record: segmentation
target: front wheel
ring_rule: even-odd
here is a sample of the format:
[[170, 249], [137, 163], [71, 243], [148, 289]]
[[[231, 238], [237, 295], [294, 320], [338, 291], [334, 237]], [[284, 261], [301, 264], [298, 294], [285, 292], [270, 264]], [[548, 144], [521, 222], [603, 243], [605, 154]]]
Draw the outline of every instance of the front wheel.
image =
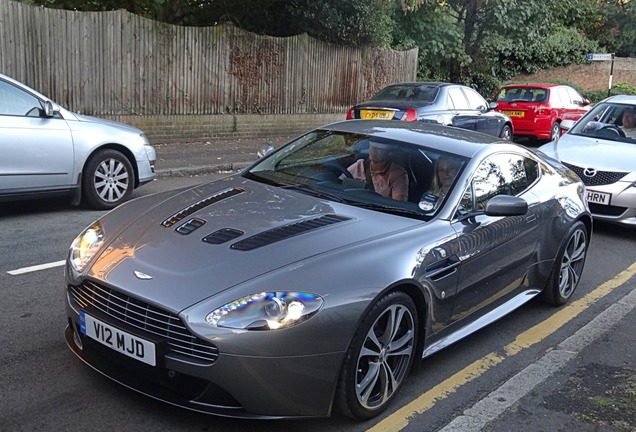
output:
[[548, 283], [543, 292], [543, 298], [549, 303], [556, 305], [563, 305], [568, 301], [577, 287], [583, 271], [588, 245], [586, 225], [579, 221], [572, 226], [565, 237], [556, 258]]
[[408, 375], [416, 355], [416, 347], [418, 323], [416, 307], [412, 299], [405, 292], [397, 291], [385, 295], [377, 301], [364, 318], [358, 329], [348, 350], [339, 382], [336, 405], [337, 409], [344, 415], [357, 419], [368, 419], [379, 415], [394, 398]]
[[92, 208], [99, 209], [112, 209], [126, 200], [131, 194], [134, 187], [134, 173], [133, 168], [130, 162], [121, 152], [111, 149], [107, 149], [99, 151], [90, 157], [85, 166], [82, 183], [82, 192], [87, 204]]

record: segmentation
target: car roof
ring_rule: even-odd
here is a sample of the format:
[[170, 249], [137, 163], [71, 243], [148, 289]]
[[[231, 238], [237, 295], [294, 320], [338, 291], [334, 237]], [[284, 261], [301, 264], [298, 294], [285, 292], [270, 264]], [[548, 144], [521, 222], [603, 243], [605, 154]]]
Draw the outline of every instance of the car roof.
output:
[[356, 119], [336, 122], [323, 126], [318, 129], [349, 133], [357, 133], [381, 138], [412, 143], [443, 152], [448, 152], [471, 158], [490, 144], [497, 144], [497, 146], [520, 147], [515, 144], [511, 144], [497, 137], [460, 128], [424, 122], [406, 122], [391, 120], [364, 120]]
[[501, 87], [502, 89], [505, 88], [550, 88], [564, 86], [567, 86], [562, 84], [548, 83], [520, 83], [518, 84], [508, 84]]
[[394, 86], [418, 86], [425, 85], [441, 87], [455, 85], [461, 86], [460, 84], [456, 84], [443, 82], [405, 82], [401, 83], [396, 83], [388, 85], [382, 88], [386, 88]]
[[636, 105], [636, 95], [615, 95], [600, 101], [603, 102], [621, 103], [626, 104], [632, 104]]

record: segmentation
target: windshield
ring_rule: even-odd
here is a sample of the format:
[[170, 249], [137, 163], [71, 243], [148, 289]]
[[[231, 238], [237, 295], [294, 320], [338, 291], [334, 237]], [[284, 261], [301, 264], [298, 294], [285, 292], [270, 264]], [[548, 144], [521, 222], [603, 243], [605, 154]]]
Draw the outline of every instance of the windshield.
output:
[[369, 100], [396, 100], [394, 99], [430, 103], [434, 102], [439, 91], [439, 87], [433, 85], [421, 84], [399, 84], [386, 87], [376, 94]]
[[575, 135], [589, 136], [606, 140], [636, 144], [636, 106], [632, 105], [612, 103], [600, 103], [595, 106], [583, 118], [578, 121], [568, 133]]
[[444, 198], [450, 194], [469, 159], [455, 155], [404, 142], [358, 134], [320, 130], [315, 130], [299, 138], [267, 156], [246, 172], [245, 176], [253, 180], [280, 187], [297, 190], [321, 198], [395, 214], [426, 219], [435, 214], [444, 204]]

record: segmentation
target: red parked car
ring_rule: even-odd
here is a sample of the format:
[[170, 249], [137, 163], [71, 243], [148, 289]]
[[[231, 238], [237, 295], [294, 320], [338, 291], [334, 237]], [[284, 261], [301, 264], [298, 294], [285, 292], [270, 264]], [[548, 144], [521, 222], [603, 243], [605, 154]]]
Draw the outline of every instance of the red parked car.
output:
[[552, 84], [526, 83], [528, 84], [512, 84], [501, 87], [494, 98], [498, 105], [495, 110], [509, 115], [513, 122], [514, 136], [524, 136], [529, 138], [553, 141], [558, 139], [561, 134], [559, 125], [562, 120], [577, 120], [590, 110], [590, 101], [584, 97], [572, 87], [566, 85]]

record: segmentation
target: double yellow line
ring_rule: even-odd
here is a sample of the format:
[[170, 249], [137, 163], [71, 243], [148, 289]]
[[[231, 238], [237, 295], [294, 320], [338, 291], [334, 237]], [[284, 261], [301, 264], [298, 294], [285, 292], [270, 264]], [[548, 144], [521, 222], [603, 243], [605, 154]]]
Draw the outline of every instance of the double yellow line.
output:
[[569, 304], [554, 314], [549, 318], [522, 333], [511, 343], [504, 347], [505, 355], [499, 355], [492, 352], [472, 363], [395, 412], [368, 430], [368, 432], [394, 432], [404, 429], [409, 423], [411, 418], [423, 413], [433, 407], [435, 403], [444, 399], [455, 392], [464, 385], [483, 375], [488, 370], [525, 349], [538, 343], [555, 332], [584, 311], [596, 302], [610, 293], [616, 288], [624, 284], [636, 274], [636, 262], [612, 279], [603, 283], [582, 298]]

